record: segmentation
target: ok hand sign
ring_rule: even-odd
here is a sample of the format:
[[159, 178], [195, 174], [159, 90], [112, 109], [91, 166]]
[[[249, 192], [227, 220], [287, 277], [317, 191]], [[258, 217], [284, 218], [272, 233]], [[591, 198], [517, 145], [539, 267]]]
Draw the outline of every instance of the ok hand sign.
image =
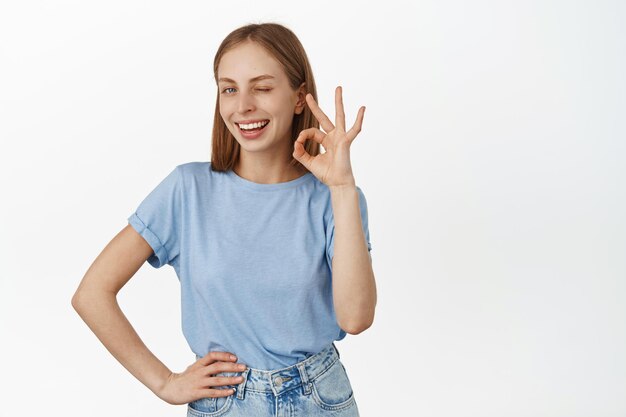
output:
[[[356, 122], [348, 132], [345, 131], [345, 117], [342, 98], [342, 88], [338, 86], [335, 92], [335, 103], [336, 109], [335, 126], [319, 107], [311, 94], [306, 94], [306, 101], [313, 114], [319, 122], [325, 133], [316, 128], [305, 129], [299, 135], [294, 144], [293, 157], [303, 165], [321, 181], [329, 186], [355, 185], [355, 180], [352, 172], [350, 158], [350, 145], [361, 130], [365, 108], [363, 105], [359, 110]], [[326, 152], [312, 157], [304, 148], [304, 144], [307, 139], [315, 140], [323, 146]]]

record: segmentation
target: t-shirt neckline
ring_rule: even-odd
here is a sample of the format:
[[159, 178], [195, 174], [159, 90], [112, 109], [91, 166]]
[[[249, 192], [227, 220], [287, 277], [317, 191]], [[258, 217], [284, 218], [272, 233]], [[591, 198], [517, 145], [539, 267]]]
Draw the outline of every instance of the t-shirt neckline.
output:
[[293, 180], [279, 183], [269, 184], [256, 183], [241, 177], [231, 169], [227, 171], [227, 176], [237, 183], [249, 189], [260, 191], [271, 191], [287, 189], [295, 187], [311, 180], [315, 176], [310, 171], [299, 177]]

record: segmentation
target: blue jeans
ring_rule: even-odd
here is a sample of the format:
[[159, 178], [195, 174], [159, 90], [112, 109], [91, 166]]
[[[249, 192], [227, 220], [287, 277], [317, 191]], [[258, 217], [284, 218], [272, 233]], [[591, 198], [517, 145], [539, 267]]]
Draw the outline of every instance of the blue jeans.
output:
[[350, 382], [344, 367], [340, 361], [338, 351], [333, 343], [318, 353], [290, 367], [274, 370], [261, 370], [250, 368], [238, 373], [228, 372], [219, 373], [218, 376], [244, 376], [244, 381], [235, 386], [223, 386], [222, 389], [235, 388], [235, 393], [227, 397], [213, 398], [202, 398], [188, 403], [187, 417], [242, 417], [287, 416], [291, 417], [304, 416], [312, 417], [319, 416], [358, 417], [359, 413]]

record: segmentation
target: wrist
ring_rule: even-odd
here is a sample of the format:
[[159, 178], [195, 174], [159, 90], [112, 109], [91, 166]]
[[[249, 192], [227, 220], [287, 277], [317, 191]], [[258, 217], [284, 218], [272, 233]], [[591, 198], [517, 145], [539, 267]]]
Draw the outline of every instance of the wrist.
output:
[[356, 185], [354, 182], [350, 182], [352, 183], [341, 184], [329, 186], [331, 193], [338, 192], [343, 192], [347, 191], [356, 190]]
[[161, 375], [158, 381], [152, 390], [158, 397], [167, 401], [167, 389], [168, 385], [177, 375], [177, 374], [168, 370], [166, 374]]

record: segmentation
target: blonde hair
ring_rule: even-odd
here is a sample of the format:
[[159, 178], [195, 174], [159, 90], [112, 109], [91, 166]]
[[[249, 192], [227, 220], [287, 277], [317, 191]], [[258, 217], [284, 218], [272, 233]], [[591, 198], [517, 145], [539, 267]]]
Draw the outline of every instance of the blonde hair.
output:
[[[315, 82], [310, 64], [304, 48], [295, 34], [289, 29], [277, 23], [264, 23], [262, 24], [248, 24], [233, 31], [222, 41], [214, 57], [214, 77], [217, 85], [219, 63], [224, 54], [244, 42], [251, 41], [261, 46], [281, 64], [291, 87], [295, 92], [303, 82], [306, 92], [311, 94], [317, 102], [317, 96]], [[218, 87], [216, 102], [212, 135], [212, 144], [211, 167], [213, 171], [226, 171], [232, 169], [239, 158], [240, 146], [226, 126], [220, 114], [219, 105], [219, 89]], [[294, 114], [291, 134], [293, 143], [301, 131], [312, 127], [319, 128], [319, 123], [307, 105], [300, 114]], [[305, 150], [313, 156], [320, 154], [320, 147], [318, 143], [312, 140], [308, 140], [305, 145]], [[302, 165], [292, 157], [290, 162], [290, 166]]]

